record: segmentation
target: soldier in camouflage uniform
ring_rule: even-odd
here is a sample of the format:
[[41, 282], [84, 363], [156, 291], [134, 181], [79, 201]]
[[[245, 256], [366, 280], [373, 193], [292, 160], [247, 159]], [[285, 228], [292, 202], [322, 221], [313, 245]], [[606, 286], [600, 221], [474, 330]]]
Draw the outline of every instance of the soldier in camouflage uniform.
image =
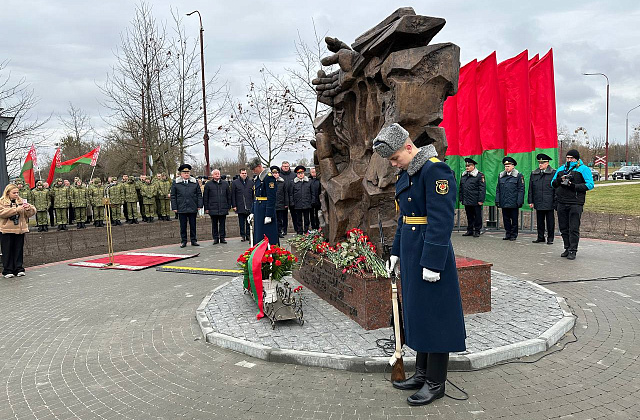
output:
[[142, 194], [142, 188], [146, 183], [147, 175], [141, 174], [139, 178], [132, 177], [135, 181], [136, 190], [139, 206], [141, 216], [143, 221], [146, 221], [148, 215], [147, 215], [145, 211], [144, 202]]
[[57, 178], [54, 187], [50, 191], [53, 198], [53, 204], [55, 215], [56, 223], [58, 226], [57, 230], [67, 230], [68, 217], [68, 213], [70, 202], [70, 195], [69, 187], [65, 186], [62, 178]]
[[158, 212], [158, 216], [159, 220], [170, 221], [170, 198], [169, 196], [171, 188], [172, 181], [168, 178], [167, 174], [161, 174], [161, 181], [158, 182], [158, 199], [159, 203]]
[[127, 208], [126, 214], [128, 218], [126, 224], [138, 224], [138, 216], [137, 205], [138, 199], [136, 186], [133, 177], [127, 177], [126, 183], [123, 176], [123, 182], [122, 186], [124, 194], [124, 198], [125, 204]]
[[76, 178], [75, 183], [71, 190], [71, 203], [74, 210], [75, 217], [77, 229], [84, 229], [87, 218], [86, 214], [86, 210], [89, 203], [88, 190], [83, 184], [81, 178]]
[[104, 227], [104, 221], [105, 219], [103, 199], [104, 195], [102, 183], [100, 178], [94, 178], [93, 182], [88, 188], [89, 197], [89, 201], [92, 207], [93, 219], [94, 220], [93, 225], [96, 227]]
[[19, 189], [19, 195], [22, 199], [26, 199], [28, 203], [31, 203], [33, 198], [31, 193], [32, 191], [29, 185], [25, 183], [23, 179], [19, 178], [14, 181], [16, 185]]
[[145, 177], [145, 183], [141, 187], [141, 194], [143, 199], [144, 215], [146, 215], [143, 220], [148, 223], [152, 223], [154, 220], [153, 216], [156, 212], [155, 204], [158, 193], [157, 185], [151, 182], [151, 178]]
[[38, 232], [48, 232], [48, 210], [51, 205], [49, 190], [44, 188], [44, 184], [42, 181], [38, 181], [35, 189], [31, 191], [33, 199], [33, 205], [37, 208], [36, 219], [36, 223], [38, 228]]
[[108, 195], [110, 200], [111, 222], [112, 225], [122, 225], [121, 221], [122, 215], [122, 207], [124, 203], [124, 197], [123, 184], [119, 183], [117, 177], [110, 177], [110, 187], [108, 190]]

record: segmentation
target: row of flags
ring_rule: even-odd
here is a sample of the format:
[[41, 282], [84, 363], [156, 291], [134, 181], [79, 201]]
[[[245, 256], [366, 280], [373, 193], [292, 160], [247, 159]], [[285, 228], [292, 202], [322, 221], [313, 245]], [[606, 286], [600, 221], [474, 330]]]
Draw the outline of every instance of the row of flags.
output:
[[[66, 161], [61, 161], [61, 150], [59, 147], [56, 151], [47, 177], [47, 181], [51, 186], [56, 174], [71, 172], [77, 165], [84, 164], [95, 167], [96, 166], [101, 146], [98, 147], [83, 155]], [[22, 167], [20, 176], [31, 188], [35, 188], [35, 177], [34, 170], [37, 166], [37, 155], [35, 145], [32, 145], [29, 151]]]
[[[464, 158], [468, 156], [478, 162], [477, 167], [485, 176], [487, 190], [485, 205], [495, 205], [495, 191], [499, 173], [504, 170], [502, 158], [508, 154], [518, 162], [517, 169], [528, 179], [530, 172], [538, 166], [536, 158], [537, 153], [545, 153], [554, 159], [552, 166], [558, 166], [558, 148], [553, 53], [552, 49], [540, 59], [538, 54], [529, 59], [527, 50], [498, 64], [495, 51], [480, 62], [475, 59], [460, 68], [458, 93], [445, 101], [441, 126], [445, 129], [448, 145], [445, 162], [454, 170], [459, 180], [465, 169]], [[525, 185], [528, 190], [528, 181]]]

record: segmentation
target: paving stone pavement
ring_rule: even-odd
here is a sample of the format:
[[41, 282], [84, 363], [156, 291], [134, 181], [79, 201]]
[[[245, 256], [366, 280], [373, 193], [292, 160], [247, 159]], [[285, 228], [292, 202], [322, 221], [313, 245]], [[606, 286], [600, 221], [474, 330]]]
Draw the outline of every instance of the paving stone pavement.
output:
[[[493, 262], [496, 270], [521, 279], [574, 281], [545, 285], [566, 299], [578, 317], [575, 333], [579, 341], [567, 345], [565, 349], [531, 364], [512, 363], [472, 372], [451, 372], [449, 378], [470, 393], [466, 402], [444, 398], [427, 407], [410, 407], [404, 402], [409, 393], [393, 390], [383, 373], [359, 373], [266, 362], [204, 343], [193, 311], [210, 291], [230, 278], [146, 271], [133, 273], [72, 267], [62, 264], [28, 269], [26, 277], [0, 280], [0, 375], [4, 389], [0, 391], [0, 419], [298, 419], [391, 419], [414, 418], [441, 419], [632, 419], [640, 415], [640, 322], [640, 246], [596, 240], [582, 241], [576, 261], [558, 258], [562, 246], [531, 245], [532, 235], [522, 235], [508, 247], [498, 234], [486, 234], [476, 239], [453, 237], [456, 253]], [[203, 241], [200, 257], [185, 261], [184, 265], [229, 268], [244, 245], [234, 238], [226, 248]], [[629, 275], [617, 280], [578, 282], [574, 280]], [[184, 252], [176, 246], [162, 247], [167, 252]], [[458, 395], [451, 386], [447, 392]]]
[[[275, 348], [364, 357], [381, 357], [388, 355], [375, 343], [381, 339], [388, 339], [392, 334], [391, 327], [367, 331], [308, 289], [303, 290], [305, 300], [303, 306], [305, 324], [301, 326], [293, 320], [277, 323], [274, 331], [267, 319], [256, 320], [257, 307], [250, 296], [243, 293], [243, 279], [238, 277], [216, 291], [208, 302], [205, 312], [214, 331], [232, 337]], [[563, 313], [554, 295], [531, 283], [494, 271], [492, 275], [492, 312], [467, 315], [465, 321], [468, 337], [465, 355], [538, 337], [563, 317]], [[295, 287], [300, 284], [290, 277], [286, 279]], [[406, 355], [415, 356], [414, 352], [408, 349]]]

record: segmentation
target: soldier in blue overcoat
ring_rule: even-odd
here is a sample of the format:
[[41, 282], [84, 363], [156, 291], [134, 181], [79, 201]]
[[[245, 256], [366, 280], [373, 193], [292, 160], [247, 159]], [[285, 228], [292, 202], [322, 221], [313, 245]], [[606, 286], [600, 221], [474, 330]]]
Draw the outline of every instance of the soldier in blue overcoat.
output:
[[277, 184], [276, 180], [273, 176], [268, 168], [264, 169], [259, 158], [254, 158], [249, 164], [249, 168], [253, 171], [256, 176], [254, 183], [254, 200], [252, 208], [252, 213], [248, 218], [254, 222], [254, 244], [257, 244], [266, 235], [271, 245], [279, 245], [279, 239], [276, 214]]
[[464, 351], [466, 334], [454, 252], [450, 239], [454, 224], [454, 212], [457, 186], [453, 171], [447, 165], [436, 158], [437, 153], [432, 144], [418, 149], [409, 137], [408, 132], [398, 124], [394, 123], [380, 131], [373, 144], [374, 151], [384, 158], [388, 158], [393, 166], [401, 169], [396, 185], [395, 197], [399, 206], [400, 214], [388, 269], [400, 272], [405, 344], [417, 352], [415, 374], [407, 380], [393, 382], [394, 387], [400, 389], [420, 389], [407, 400], [410, 405], [424, 405], [444, 396], [449, 353]]

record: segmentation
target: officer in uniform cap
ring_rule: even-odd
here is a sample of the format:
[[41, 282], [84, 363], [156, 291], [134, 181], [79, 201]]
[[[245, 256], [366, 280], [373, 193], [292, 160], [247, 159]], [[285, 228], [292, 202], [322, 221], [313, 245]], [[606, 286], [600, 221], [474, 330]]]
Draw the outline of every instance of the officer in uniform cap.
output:
[[466, 171], [461, 175], [459, 196], [462, 203], [464, 205], [467, 218], [467, 232], [462, 236], [468, 236], [479, 237], [482, 226], [482, 207], [485, 200], [486, 192], [486, 184], [484, 174], [478, 171], [476, 167], [477, 162], [470, 158], [465, 158], [465, 163]]
[[453, 228], [457, 186], [454, 174], [447, 164], [436, 159], [437, 153], [432, 144], [418, 149], [410, 138], [408, 132], [395, 122], [390, 126], [383, 128], [373, 142], [373, 150], [382, 157], [389, 159], [392, 165], [401, 169], [396, 185], [395, 198], [399, 206], [400, 215], [387, 269], [400, 274], [403, 306], [404, 336], [406, 345], [417, 352], [415, 374], [406, 381], [393, 381], [394, 388], [406, 390], [419, 390], [408, 398], [409, 405], [424, 405], [444, 396], [449, 353], [464, 351], [466, 335], [454, 251], [450, 239]]
[[502, 240], [508, 240], [515, 241], [518, 235], [518, 222], [519, 210], [522, 206], [524, 202], [524, 195], [525, 189], [523, 176], [515, 167], [518, 163], [511, 157], [507, 156], [502, 159], [505, 170], [500, 173], [496, 189], [496, 193], [495, 200], [496, 206], [502, 208], [503, 220], [505, 231], [505, 236]]
[[556, 171], [548, 164], [553, 158], [543, 153], [539, 153], [536, 157], [540, 166], [532, 172], [530, 176], [528, 195], [528, 199], [529, 207], [536, 210], [537, 230], [537, 238], [531, 242], [536, 243], [545, 243], [545, 223], [546, 225], [547, 236], [546, 240], [549, 245], [553, 244], [554, 239], [555, 221], [554, 210], [556, 206], [555, 191], [551, 183]]
[[268, 168], [263, 168], [260, 158], [255, 158], [249, 162], [249, 167], [256, 175], [254, 183], [254, 200], [251, 213], [248, 218], [249, 223], [254, 219], [254, 233], [253, 231], [254, 244], [257, 244], [266, 235], [271, 245], [279, 245], [279, 239], [276, 215], [276, 206], [277, 184], [275, 179]]

